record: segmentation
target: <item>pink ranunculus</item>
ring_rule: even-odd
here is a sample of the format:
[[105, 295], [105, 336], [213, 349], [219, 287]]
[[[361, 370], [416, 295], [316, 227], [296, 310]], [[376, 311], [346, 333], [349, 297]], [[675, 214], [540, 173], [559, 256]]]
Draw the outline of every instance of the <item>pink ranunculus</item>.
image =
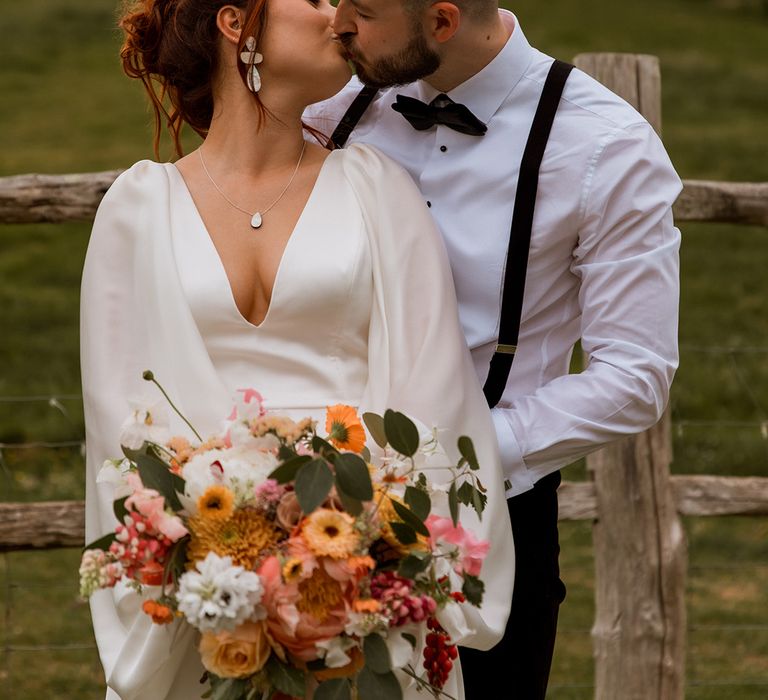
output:
[[425, 523], [430, 532], [430, 540], [433, 547], [438, 545], [440, 541], [453, 545], [458, 549], [459, 555], [455, 569], [458, 574], [466, 573], [473, 576], [479, 576], [483, 561], [489, 551], [490, 543], [476, 539], [472, 533], [465, 530], [461, 524], [454, 526], [451, 519], [430, 514]]
[[151, 526], [170, 540], [174, 542], [186, 535], [188, 531], [179, 517], [165, 511], [165, 499], [155, 490], [144, 487], [139, 476], [134, 473], [129, 473], [125, 477], [133, 491], [124, 504], [127, 509], [137, 511], [147, 518]]
[[299, 609], [298, 605], [301, 599], [300, 582], [286, 583], [282, 582], [280, 562], [275, 555], [265, 560], [257, 572], [261, 578], [264, 588], [262, 604], [267, 609], [267, 626], [274, 639], [296, 658], [306, 662], [319, 658], [317, 643], [326, 641], [340, 634], [347, 623], [351, 602], [355, 595], [356, 584], [352, 582], [348, 584], [336, 583], [339, 587], [339, 599], [336, 605], [327, 610], [323, 619], [319, 619], [310, 613]]

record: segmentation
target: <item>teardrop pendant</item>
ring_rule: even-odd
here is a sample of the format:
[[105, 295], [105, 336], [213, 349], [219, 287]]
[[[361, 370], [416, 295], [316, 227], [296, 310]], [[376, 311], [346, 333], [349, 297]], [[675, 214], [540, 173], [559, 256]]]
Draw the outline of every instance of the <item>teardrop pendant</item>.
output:
[[261, 227], [262, 223], [262, 216], [260, 212], [253, 213], [251, 220], [251, 224], [252, 228], [257, 229]]

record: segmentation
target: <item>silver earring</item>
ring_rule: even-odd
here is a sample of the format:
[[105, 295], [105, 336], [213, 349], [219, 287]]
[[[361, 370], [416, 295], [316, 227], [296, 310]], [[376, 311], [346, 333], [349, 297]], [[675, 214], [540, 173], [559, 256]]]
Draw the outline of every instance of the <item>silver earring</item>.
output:
[[250, 90], [255, 93], [259, 91], [261, 87], [261, 79], [257, 67], [263, 60], [262, 54], [256, 52], [256, 40], [253, 36], [247, 38], [245, 43], [246, 51], [240, 52], [240, 60], [249, 67], [247, 78], [247, 85]]

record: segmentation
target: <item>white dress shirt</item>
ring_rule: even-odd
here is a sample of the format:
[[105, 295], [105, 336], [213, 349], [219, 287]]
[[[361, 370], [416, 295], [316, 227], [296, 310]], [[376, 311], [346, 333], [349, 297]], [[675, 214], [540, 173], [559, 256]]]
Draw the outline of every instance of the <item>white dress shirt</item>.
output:
[[[668, 401], [669, 389], [678, 361], [679, 232], [673, 225], [671, 208], [682, 186], [657, 135], [647, 121], [624, 101], [582, 72], [575, 69], [567, 82], [541, 168], [530, 251], [518, 349], [503, 396], [493, 413], [510, 497], [530, 489], [537, 480], [614, 439], [645, 430], [658, 421]], [[500, 11], [512, 34], [503, 49], [485, 68], [447, 94], [467, 107], [489, 127], [485, 136], [465, 135], [441, 125], [419, 132], [391, 107], [399, 93], [430, 102], [439, 92], [424, 81], [380, 91], [349, 140], [373, 144], [403, 165], [416, 181], [442, 233], [452, 266], [462, 323], [480, 381], [484, 383], [499, 331], [500, 298], [520, 163], [543, 85], [553, 59], [530, 46], [513, 14]], [[332, 99], [309, 108], [305, 121], [329, 136], [362, 85], [355, 79]], [[581, 374], [568, 374], [573, 345], [580, 339], [589, 363]]]

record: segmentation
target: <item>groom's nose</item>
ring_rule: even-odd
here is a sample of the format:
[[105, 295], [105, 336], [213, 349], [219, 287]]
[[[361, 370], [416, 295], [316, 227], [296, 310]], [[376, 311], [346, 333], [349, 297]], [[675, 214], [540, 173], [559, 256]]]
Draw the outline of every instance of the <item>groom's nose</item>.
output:
[[336, 12], [333, 27], [336, 34], [340, 36], [347, 34], [356, 34], [356, 26], [353, 20], [354, 14], [354, 9], [348, 0], [339, 0], [336, 8]]

